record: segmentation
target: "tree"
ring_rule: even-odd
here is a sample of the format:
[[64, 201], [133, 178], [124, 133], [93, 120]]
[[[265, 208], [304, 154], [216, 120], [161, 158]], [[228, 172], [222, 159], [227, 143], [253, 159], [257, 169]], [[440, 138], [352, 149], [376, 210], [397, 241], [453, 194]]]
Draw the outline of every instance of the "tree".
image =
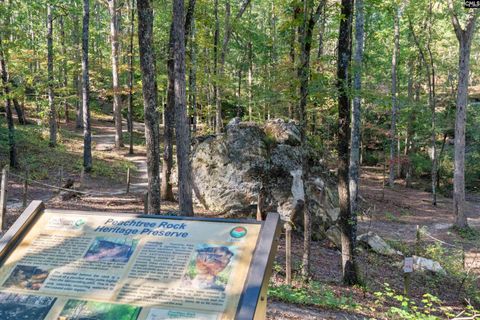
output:
[[[300, 83], [299, 91], [300, 95], [299, 107], [300, 119], [301, 141], [302, 149], [306, 152], [307, 105], [310, 68], [310, 58], [312, 42], [312, 36], [314, 27], [325, 5], [325, 0], [322, 0], [316, 9], [310, 8], [309, 1], [303, 0], [303, 15], [302, 22], [299, 29], [299, 38], [301, 51], [298, 71], [298, 75]], [[307, 277], [309, 273], [310, 259], [311, 223], [311, 216], [307, 204], [307, 199], [305, 199], [303, 207], [304, 217], [304, 253], [302, 263], [302, 276]], [[304, 153], [302, 168], [303, 173], [302, 180], [305, 181], [305, 178], [308, 177], [308, 168], [307, 157]]]
[[[164, 111], [164, 147], [162, 173], [161, 200], [173, 201], [174, 199], [172, 185], [171, 181], [170, 181], [173, 164], [173, 138], [175, 123], [175, 114], [176, 106], [174, 84], [175, 86], [174, 59], [174, 49], [173, 26], [173, 21], [170, 26], [170, 30], [168, 47], [167, 70], [168, 79], [167, 100]], [[189, 0], [187, 12], [185, 19], [185, 47], [187, 46], [188, 38], [188, 33], [191, 27], [190, 25], [193, 19], [193, 16], [196, 0]]]
[[54, 102], [54, 87], [53, 64], [53, 22], [52, 7], [49, 3], [47, 6], [47, 58], [48, 80], [48, 93], [49, 115], [49, 131], [50, 135], [49, 144], [50, 147], [55, 147], [57, 143], [57, 131], [56, 114], [56, 110]]
[[453, 197], [454, 205], [455, 227], [464, 228], [468, 226], [467, 218], [465, 214], [465, 126], [467, 113], [469, 77], [470, 65], [470, 54], [472, 41], [476, 22], [478, 15], [478, 9], [471, 10], [464, 29], [461, 25], [451, 0], [448, 3], [452, 22], [459, 45], [458, 81], [456, 105], [454, 160], [454, 190]]
[[175, 113], [177, 156], [178, 171], [179, 201], [180, 211], [182, 215], [193, 216], [192, 189], [192, 181], [190, 161], [190, 129], [186, 104], [185, 57], [185, 34], [184, 11], [184, 5], [183, 0], [174, 0], [173, 5], [173, 32], [172, 30], [174, 53], [174, 79]]
[[389, 177], [389, 186], [392, 187], [394, 186], [395, 176], [395, 153], [397, 138], [396, 139], [397, 134], [396, 130], [397, 120], [397, 74], [399, 49], [400, 34], [400, 30], [399, 23], [400, 17], [399, 8], [396, 4], [394, 7], [394, 45], [392, 57], [391, 72], [392, 81], [391, 84], [391, 89], [392, 109], [391, 116], [390, 139], [390, 154]]
[[[230, 21], [230, 17], [231, 13], [230, 8], [230, 1], [228, 0], [226, 2], [226, 8], [224, 33], [220, 57], [220, 62], [218, 72], [218, 78], [221, 79], [223, 78], [225, 71], [225, 67], [226, 57], [228, 49], [228, 45], [231, 38], [233, 27], [236, 23], [242, 16], [249, 4], [250, 4], [251, 0], [244, 0], [238, 12], [234, 19], [233, 24]], [[216, 133], [219, 134], [223, 131], [222, 108], [222, 87], [217, 83], [216, 90], [217, 88], [216, 97]]]
[[350, 128], [350, 99], [349, 95], [350, 77], [349, 73], [351, 57], [353, 6], [353, 0], [342, 0], [341, 5], [341, 17], [338, 42], [337, 75], [338, 105], [338, 171], [338, 186], [340, 213], [339, 218], [339, 225], [341, 233], [343, 281], [346, 284], [352, 285], [358, 283], [358, 279], [356, 267], [355, 254], [356, 220], [355, 212], [351, 212], [349, 185], [349, 150]]
[[132, 0], [129, 5], [130, 7], [130, 11], [131, 15], [130, 20], [129, 49], [129, 54], [128, 61], [129, 69], [128, 86], [129, 90], [128, 105], [128, 115], [127, 122], [128, 120], [129, 142], [129, 154], [134, 154], [133, 143], [133, 98], [133, 89], [134, 71], [133, 67], [134, 55], [134, 42], [133, 40], [134, 36], [135, 16], [135, 12], [134, 8], [135, 4], [135, 0]]
[[432, 165], [431, 170], [432, 204], [436, 205], [437, 168], [436, 134], [436, 70], [431, 47], [432, 35], [433, 13], [433, 5], [432, 0], [429, 1], [428, 15], [423, 23], [422, 30], [427, 31], [425, 48], [423, 48], [419, 38], [416, 33], [410, 16], [409, 19], [409, 26], [414, 42], [418, 49], [421, 59], [423, 63], [428, 86], [428, 103], [430, 107], [431, 115], [431, 150], [430, 154]]
[[[83, 107], [82, 99], [81, 80], [81, 76], [77, 68], [73, 75], [73, 79], [72, 83], [74, 87], [73, 89], [77, 94], [76, 105], [76, 109], [75, 126], [78, 130], [83, 128], [83, 114], [82, 105]], [[79, 28], [80, 30], [80, 24], [78, 16], [74, 13], [73, 20], [73, 40], [75, 49], [74, 54], [74, 59], [77, 65], [81, 65], [81, 56], [78, 51], [81, 51], [81, 40], [80, 33]]]
[[173, 164], [173, 139], [175, 118], [174, 115], [175, 110], [174, 87], [174, 76], [173, 47], [173, 24], [171, 24], [170, 31], [170, 35], [168, 47], [167, 69], [168, 77], [167, 100], [164, 110], [164, 151], [163, 156], [162, 177], [163, 177], [161, 189], [161, 200], [174, 201], [172, 182], [170, 181]]
[[[363, 51], [364, 41], [364, 15], [363, 0], [356, 0], [355, 5], [355, 42], [354, 65], [354, 75], [353, 86], [354, 92], [352, 125], [351, 142], [351, 149], [349, 169], [350, 173], [350, 179], [349, 184], [350, 194], [351, 212], [356, 213], [358, 205], [358, 194], [359, 172], [360, 150], [360, 140], [361, 110], [361, 98], [362, 76]], [[321, 50], [319, 47], [319, 54]]]
[[110, 26], [111, 48], [112, 72], [113, 100], [113, 110], [115, 126], [115, 147], [119, 148], [123, 147], [122, 124], [122, 119], [120, 98], [119, 85], [119, 43], [118, 39], [119, 25], [116, 0], [108, 0], [108, 3], [110, 15]]
[[83, 165], [84, 171], [88, 173], [92, 170], [92, 162], [91, 139], [91, 131], [90, 114], [89, 101], [90, 97], [89, 80], [89, 61], [88, 57], [89, 27], [90, 10], [89, 3], [90, 0], [84, 0], [83, 5], [83, 17], [82, 40], [82, 107], [81, 109], [83, 113], [82, 117], [83, 121], [84, 149], [83, 156]]
[[18, 167], [17, 154], [15, 136], [15, 128], [12, 114], [11, 105], [10, 93], [8, 72], [7, 67], [5, 50], [6, 50], [3, 46], [2, 36], [0, 33], [0, 74], [2, 81], [3, 86], [3, 90], [5, 97], [5, 103], [6, 117], [8, 129], [8, 138], [9, 154], [9, 158], [10, 166], [16, 168]]
[[138, 22], [138, 34], [140, 53], [140, 63], [142, 75], [142, 84], [145, 124], [145, 134], [147, 155], [148, 193], [148, 213], [153, 214], [160, 214], [160, 161], [159, 138], [159, 131], [157, 107], [157, 91], [154, 50], [153, 49], [153, 10], [151, 0], [137, 0]]
[[[64, 91], [63, 95], [66, 96], [67, 90], [68, 81], [67, 70], [67, 60], [66, 49], [65, 28], [64, 19], [63, 15], [60, 15], [59, 20], [61, 40], [61, 44], [62, 66], [62, 79], [63, 91]], [[64, 110], [65, 122], [68, 123], [69, 121], [69, 112], [68, 105], [66, 97], [65, 96], [63, 100]]]

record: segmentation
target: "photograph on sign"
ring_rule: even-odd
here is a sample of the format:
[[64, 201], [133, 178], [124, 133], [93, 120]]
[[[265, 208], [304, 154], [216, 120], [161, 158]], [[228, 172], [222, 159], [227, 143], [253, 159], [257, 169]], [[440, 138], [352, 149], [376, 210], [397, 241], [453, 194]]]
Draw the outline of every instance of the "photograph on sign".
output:
[[44, 296], [23, 294], [4, 292], [0, 292], [0, 319], [5, 320], [16, 320], [20, 319], [25, 320], [33, 320], [44, 319], [57, 299], [53, 297]]
[[262, 225], [255, 222], [229, 222], [168, 219], [109, 214], [68, 213], [45, 210], [31, 227], [16, 248], [4, 261], [0, 269], [0, 289], [1, 319], [73, 320], [78, 319], [135, 320], [192, 319], [218, 320], [234, 318], [247, 277]]

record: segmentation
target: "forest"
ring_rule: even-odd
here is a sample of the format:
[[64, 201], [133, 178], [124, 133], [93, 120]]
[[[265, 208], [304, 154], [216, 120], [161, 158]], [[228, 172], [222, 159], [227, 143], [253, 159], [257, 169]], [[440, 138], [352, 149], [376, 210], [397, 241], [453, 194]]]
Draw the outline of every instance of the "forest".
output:
[[[470, 8], [461, 0], [0, 0], [0, 165], [3, 170], [0, 203], [2, 233], [12, 225], [30, 200], [43, 200], [47, 207], [117, 212], [138, 212], [169, 215], [264, 219], [267, 212], [278, 212], [282, 219], [282, 233], [268, 293], [267, 319], [480, 319], [480, 36], [478, 20], [480, 9]], [[405, 266], [411, 257], [413, 272]]]

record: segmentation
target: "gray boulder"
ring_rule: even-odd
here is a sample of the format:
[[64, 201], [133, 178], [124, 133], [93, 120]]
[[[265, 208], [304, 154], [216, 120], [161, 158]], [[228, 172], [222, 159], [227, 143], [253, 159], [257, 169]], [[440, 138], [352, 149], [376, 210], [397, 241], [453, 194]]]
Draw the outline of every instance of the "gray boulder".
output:
[[413, 267], [414, 271], [430, 271], [434, 273], [444, 274], [445, 276], [446, 272], [440, 264], [440, 263], [434, 260], [433, 260], [418, 256], [413, 256]]
[[370, 232], [358, 236], [357, 239], [358, 242], [369, 248], [376, 253], [388, 256], [393, 256], [397, 255], [402, 257], [404, 255], [400, 252], [395, 250], [389, 245], [378, 235], [370, 231]]
[[[338, 219], [338, 198], [335, 185], [327, 171], [318, 166], [318, 157], [311, 152], [307, 152], [300, 147], [299, 129], [294, 123], [281, 120], [273, 120], [262, 126], [252, 123], [240, 122], [236, 119], [227, 124], [225, 134], [199, 138], [194, 145], [192, 156], [192, 166], [195, 198], [208, 210], [237, 217], [252, 216], [256, 210], [259, 192], [262, 186], [266, 193], [265, 208], [266, 212], [278, 212], [284, 221], [291, 221], [297, 226], [302, 226], [303, 217], [295, 213], [297, 204], [305, 200], [305, 191], [308, 199], [307, 207], [311, 213], [316, 237], [324, 236], [324, 232]], [[302, 179], [302, 157], [305, 153], [311, 165], [307, 179]]]

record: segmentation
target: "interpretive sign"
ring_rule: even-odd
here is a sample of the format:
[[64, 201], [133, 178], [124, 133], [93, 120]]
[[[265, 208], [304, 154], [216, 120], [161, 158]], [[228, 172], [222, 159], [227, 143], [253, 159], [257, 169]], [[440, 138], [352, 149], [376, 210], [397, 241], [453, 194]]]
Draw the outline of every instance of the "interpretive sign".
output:
[[211, 320], [232, 319], [260, 319], [265, 317], [266, 292], [279, 231], [279, 214], [269, 214], [267, 221], [189, 218], [43, 209], [43, 203], [38, 201], [32, 203], [2, 239], [0, 245], [0, 319], [70, 320], [91, 319], [122, 320], [199, 319]]
[[404, 264], [403, 269], [404, 273], [412, 273], [413, 271], [414, 266], [414, 262], [413, 257], [405, 257], [404, 262]]

